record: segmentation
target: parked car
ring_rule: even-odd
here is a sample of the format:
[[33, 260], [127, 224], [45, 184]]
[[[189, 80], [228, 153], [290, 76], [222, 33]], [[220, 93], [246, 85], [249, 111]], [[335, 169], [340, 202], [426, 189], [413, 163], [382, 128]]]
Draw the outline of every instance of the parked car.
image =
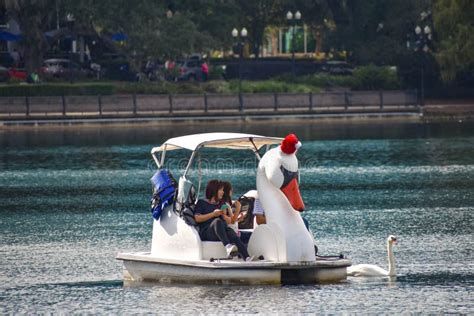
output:
[[176, 62], [176, 66], [178, 71], [177, 78], [178, 81], [197, 81], [202, 80], [202, 75], [201, 66], [202, 62], [198, 59], [194, 59], [183, 60], [179, 60]]
[[9, 77], [25, 81], [27, 80], [28, 75], [25, 69], [17, 68], [11, 68], [7, 71], [9, 72]]
[[82, 68], [80, 65], [67, 59], [48, 59], [44, 61], [42, 72], [46, 78], [50, 77], [58, 78], [62, 78], [66, 79], [71, 78], [78, 79], [87, 77], [91, 77], [95, 74], [91, 70]]
[[328, 61], [321, 66], [321, 71], [326, 72], [332, 75], [352, 75], [353, 71], [353, 67], [349, 64], [343, 61]]

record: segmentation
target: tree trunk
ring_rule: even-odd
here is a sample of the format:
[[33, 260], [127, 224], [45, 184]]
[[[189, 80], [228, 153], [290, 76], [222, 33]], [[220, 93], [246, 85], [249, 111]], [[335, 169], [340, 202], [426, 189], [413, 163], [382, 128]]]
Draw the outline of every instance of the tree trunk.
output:
[[48, 44], [44, 35], [45, 29], [54, 11], [51, 10], [51, 6], [55, 3], [51, 0], [33, 1], [19, 1], [11, 0], [4, 2], [8, 15], [16, 20], [20, 27], [23, 39], [21, 40], [20, 44], [23, 48], [24, 58], [26, 71], [29, 73], [40, 70], [39, 69], [42, 65], [44, 53], [48, 49]]
[[265, 28], [265, 24], [264, 24], [259, 21], [254, 21], [252, 24], [252, 29], [253, 33], [252, 38], [253, 38], [252, 49], [254, 54], [254, 58], [257, 59], [259, 58], [260, 50], [261, 45], [263, 41], [263, 37]]
[[26, 70], [28, 73], [37, 72], [42, 65], [44, 53], [43, 52], [37, 45], [26, 45], [24, 48], [24, 54], [25, 66]]
[[25, 67], [28, 73], [37, 72], [43, 61], [44, 53], [47, 49], [48, 45], [42, 30], [41, 20], [36, 16], [25, 16], [20, 13], [18, 17], [18, 21], [20, 25], [22, 30], [23, 40]]

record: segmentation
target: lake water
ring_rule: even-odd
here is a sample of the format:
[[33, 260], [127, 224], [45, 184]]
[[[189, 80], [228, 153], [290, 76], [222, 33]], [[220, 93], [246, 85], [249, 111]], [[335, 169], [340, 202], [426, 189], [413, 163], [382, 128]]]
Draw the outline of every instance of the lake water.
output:
[[[0, 131], [0, 313], [199, 313], [390, 313], [474, 313], [473, 213], [474, 209], [474, 124], [381, 124], [323, 125], [306, 123], [298, 124], [223, 125], [183, 127], [60, 128]], [[150, 247], [152, 218], [149, 212], [150, 178], [154, 171], [149, 150], [171, 136], [220, 130], [282, 136], [289, 132], [296, 132], [304, 144], [298, 155], [301, 167], [301, 191], [307, 207], [306, 215], [323, 254], [345, 254], [355, 263], [371, 263], [387, 268], [385, 240], [389, 234], [397, 235], [399, 242], [394, 251], [398, 272], [397, 279], [375, 278], [352, 278], [337, 284], [294, 286], [194, 286], [148, 284], [124, 285], [122, 281], [122, 263], [114, 259], [118, 251], [147, 251]], [[218, 164], [209, 161], [215, 150], [201, 156], [203, 178], [217, 177], [232, 181], [237, 195], [255, 187], [252, 155], [216, 152], [225, 159]], [[182, 167], [182, 154], [169, 156], [174, 171]]]

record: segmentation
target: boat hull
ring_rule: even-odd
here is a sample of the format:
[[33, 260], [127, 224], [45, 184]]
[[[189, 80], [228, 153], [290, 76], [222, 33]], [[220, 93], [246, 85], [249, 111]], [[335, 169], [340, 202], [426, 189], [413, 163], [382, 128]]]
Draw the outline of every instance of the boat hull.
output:
[[307, 284], [339, 282], [346, 279], [346, 268], [351, 265], [350, 260], [346, 259], [318, 260], [311, 262], [278, 263], [268, 261], [246, 262], [239, 260], [216, 260], [212, 262], [208, 260], [188, 261], [153, 257], [148, 253], [120, 253], [116, 258], [124, 262], [124, 280], [128, 282], [149, 282], [203, 284], [245, 284], [249, 285], [266, 284]]

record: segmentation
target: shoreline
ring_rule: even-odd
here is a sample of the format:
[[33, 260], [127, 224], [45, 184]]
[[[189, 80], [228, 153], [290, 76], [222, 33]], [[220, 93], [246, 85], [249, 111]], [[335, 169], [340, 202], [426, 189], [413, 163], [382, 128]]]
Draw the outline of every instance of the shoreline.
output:
[[290, 112], [273, 114], [269, 113], [262, 114], [252, 113], [208, 115], [188, 115], [125, 117], [86, 117], [38, 119], [31, 118], [27, 119], [0, 119], [0, 130], [11, 129], [54, 128], [67, 128], [71, 127], [84, 128], [102, 126], [100, 127], [135, 126], [161, 126], [206, 125], [218, 123], [223, 123], [232, 125], [236, 124], [240, 125], [245, 124], [251, 125], [256, 124], [273, 124], [282, 122], [287, 123], [299, 123], [338, 124], [397, 123], [406, 123], [469, 122], [474, 121], [474, 104], [431, 104], [421, 108], [419, 112], [407, 111], [381, 112], [357, 112], [307, 113]]
[[112, 127], [123, 126], [176, 126], [191, 125], [228, 124], [232, 125], [253, 124], [269, 124], [280, 123], [317, 122], [323, 124], [346, 123], [393, 122], [419, 122], [421, 114], [412, 112], [402, 113], [362, 113], [326, 114], [310, 114], [246, 115], [224, 116], [192, 116], [170, 117], [106, 118], [65, 119], [31, 120], [0, 121], [0, 129], [18, 128], [67, 127], [85, 127], [108, 126]]

